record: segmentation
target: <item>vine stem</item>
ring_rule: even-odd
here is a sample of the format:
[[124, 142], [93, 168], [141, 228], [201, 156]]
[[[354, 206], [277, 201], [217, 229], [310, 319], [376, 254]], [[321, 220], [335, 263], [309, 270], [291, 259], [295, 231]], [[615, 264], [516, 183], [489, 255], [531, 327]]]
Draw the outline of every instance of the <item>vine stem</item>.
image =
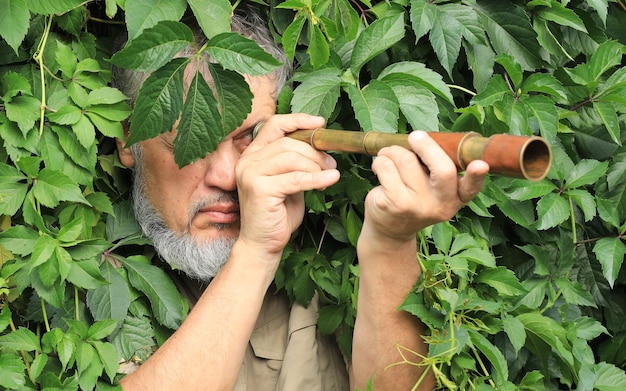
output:
[[[489, 377], [491, 376], [479, 354], [475, 348], [476, 347], [471, 348], [481, 368], [485, 375]], [[496, 389], [496, 385], [495, 384], [491, 378], [489, 378], [489, 382], [492, 387], [492, 388]]]
[[568, 200], [570, 212], [571, 226], [573, 239], [573, 243], [576, 244], [577, 242], [576, 224], [574, 211], [572, 197], [568, 195]]
[[45, 306], [45, 302], [43, 298], [40, 298], [41, 305], [42, 309], [42, 317], [43, 315], [44, 323], [46, 328], [46, 332], [48, 332], [52, 329], [50, 329], [50, 325], [48, 320], [47, 311]]
[[75, 311], [75, 319], [78, 321], [80, 321], [79, 302], [78, 294], [78, 290], [77, 286], [74, 285], [74, 293]]
[[40, 113], [39, 136], [43, 135], [44, 123], [44, 118], [46, 107], [46, 96], [45, 73], [45, 66], [43, 63], [43, 53], [46, 46], [48, 37], [51, 30], [53, 15], [50, 15], [46, 23], [46, 26], [43, 33], [41, 41], [39, 43], [33, 59], [38, 63], [40, 71], [41, 87], [41, 106]]
[[476, 96], [477, 94], [474, 92], [464, 87], [458, 85], [448, 84], [447, 85], [448, 87], [462, 91], [472, 96]]
[[[20, 350], [20, 353], [25, 364], [26, 369], [29, 377], [31, 381], [35, 382], [35, 380], [32, 375], [30, 364], [27, 358], [26, 353], [24, 350]], [[15, 332], [17, 329], [13, 321], [12, 317], [9, 317], [9, 324], [12, 331]]]

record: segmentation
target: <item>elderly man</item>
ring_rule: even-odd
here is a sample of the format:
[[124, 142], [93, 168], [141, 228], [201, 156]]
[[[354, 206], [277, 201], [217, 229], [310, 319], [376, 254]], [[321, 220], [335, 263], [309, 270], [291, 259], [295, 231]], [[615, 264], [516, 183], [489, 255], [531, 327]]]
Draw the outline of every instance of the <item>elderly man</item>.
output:
[[[453, 161], [423, 132], [413, 132], [408, 139], [414, 152], [398, 147], [384, 148], [371, 166], [382, 184], [367, 194], [364, 223], [357, 247], [360, 270], [360, 282], [351, 366], [347, 369], [332, 338], [320, 336], [316, 329], [316, 303], [305, 309], [297, 304], [290, 306], [285, 296], [273, 294], [271, 286], [284, 248], [302, 221], [304, 212], [303, 192], [332, 186], [341, 177], [331, 156], [284, 135], [298, 129], [314, 129], [324, 125], [324, 119], [304, 114], [276, 115], [276, 95], [285, 78], [280, 72], [271, 75], [246, 78], [254, 96], [251, 114], [205, 158], [179, 169], [172, 154], [176, 129], [126, 149], [118, 142], [122, 164], [134, 169], [134, 203], [137, 216], [161, 257], [195, 280], [204, 280], [206, 288], [198, 292], [189, 316], [167, 342], [136, 371], [122, 379], [123, 389], [145, 390], [330, 390], [365, 389], [372, 378], [374, 390], [411, 390], [424, 369], [410, 365], [387, 366], [400, 361], [397, 344], [426, 355], [427, 350], [421, 338], [423, 330], [418, 319], [397, 309], [421, 274], [416, 257], [416, 232], [431, 224], [447, 220], [480, 191], [488, 168], [484, 162], [472, 162], [464, 176], [458, 176]], [[285, 59], [256, 19], [246, 20], [236, 16], [233, 29], [252, 39], [279, 58]], [[142, 75], [124, 74], [131, 79], [117, 79], [115, 84], [131, 97], [136, 96]], [[433, 379], [428, 375], [419, 389], [433, 389]], [[252, 133], [259, 123], [259, 133], [253, 140]]]

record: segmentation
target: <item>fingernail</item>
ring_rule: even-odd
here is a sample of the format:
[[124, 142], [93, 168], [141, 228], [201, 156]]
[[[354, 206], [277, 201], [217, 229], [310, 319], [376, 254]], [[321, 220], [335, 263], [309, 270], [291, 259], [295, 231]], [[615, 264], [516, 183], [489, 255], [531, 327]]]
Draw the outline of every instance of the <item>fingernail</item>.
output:
[[426, 137], [426, 133], [425, 132], [420, 130], [415, 130], [417, 131], [414, 131], [409, 134], [409, 138], [414, 141], [418, 141], [423, 139]]

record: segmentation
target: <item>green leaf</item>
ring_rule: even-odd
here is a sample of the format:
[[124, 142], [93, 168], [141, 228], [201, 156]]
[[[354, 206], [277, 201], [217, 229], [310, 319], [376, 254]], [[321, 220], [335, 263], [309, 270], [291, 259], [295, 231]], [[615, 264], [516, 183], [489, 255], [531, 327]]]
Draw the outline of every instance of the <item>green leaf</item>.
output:
[[230, 2], [227, 0], [188, 0], [188, 3], [192, 10], [196, 18], [206, 37], [210, 39], [214, 36], [231, 30], [231, 16], [233, 11]]
[[430, 42], [441, 64], [450, 76], [452, 75], [452, 70], [455, 64], [459, 54], [462, 41], [462, 33], [461, 24], [455, 18], [451, 17], [448, 13], [439, 11], [439, 7], [433, 18], [429, 38]]
[[89, 205], [77, 184], [71, 178], [60, 172], [46, 168], [43, 168], [39, 174], [36, 181], [33, 186], [33, 193], [35, 197], [41, 204], [51, 208], [55, 207], [62, 201], [70, 201], [83, 203]]
[[443, 80], [441, 75], [434, 71], [428, 68], [424, 64], [417, 62], [404, 61], [392, 64], [382, 70], [378, 77], [378, 80], [385, 81], [405, 80], [409, 83], [417, 82], [427, 88], [428, 90], [444, 99], [450, 104], [454, 104], [454, 102], [450, 89]]
[[138, 142], [151, 138], [163, 133], [171, 131], [182, 110], [184, 89], [183, 82], [184, 71], [189, 59], [176, 58], [150, 75], [143, 85], [139, 92], [130, 122], [129, 136], [126, 142], [126, 147]]
[[601, 119], [610, 136], [614, 143], [621, 145], [621, 139], [620, 122], [617, 113], [617, 109], [615, 104], [611, 102], [605, 101], [593, 101], [593, 107], [595, 111]]
[[298, 15], [294, 20], [285, 30], [282, 36], [282, 43], [285, 53], [289, 59], [293, 61], [295, 53], [304, 24], [306, 22], [306, 18], [302, 15]]
[[337, 331], [344, 317], [345, 309], [345, 305], [328, 305], [319, 309], [318, 314], [319, 314], [318, 323], [318, 328], [320, 332], [324, 335], [329, 335]]
[[216, 101], [212, 91], [201, 73], [197, 72], [189, 88], [183, 108], [181, 120], [177, 127], [177, 133], [174, 142], [174, 154], [175, 160], [179, 167], [182, 167], [204, 157], [210, 152], [214, 151], [225, 135]]
[[81, 119], [82, 112], [80, 108], [73, 105], [69, 104], [62, 107], [55, 112], [51, 113], [47, 115], [51, 122], [62, 125], [69, 125], [77, 123]]
[[177, 329], [180, 325], [184, 317], [183, 310], [183, 303], [179, 293], [175, 286], [164, 271], [155, 266], [141, 262], [130, 257], [125, 259], [120, 259], [124, 266], [128, 272], [129, 280], [134, 287], [145, 294], [149, 299], [156, 318], [161, 324], [171, 329]]
[[179, 22], [163, 20], [158, 22], [155, 26], [143, 31], [139, 36], [128, 43], [123, 49], [116, 53], [111, 58], [111, 62], [118, 66], [142, 72], [154, 71], [169, 62], [175, 55], [194, 43], [194, 38], [191, 29], [185, 24]]
[[9, 353], [0, 354], [0, 367], [3, 369], [3, 373], [0, 377], [0, 386], [6, 387], [8, 389], [23, 389], [26, 384], [26, 377], [24, 361], [17, 355]]
[[71, 263], [69, 272], [67, 276], [67, 280], [77, 287], [85, 289], [95, 289], [105, 284], [104, 280], [98, 269], [98, 264], [94, 259]]
[[606, 72], [616, 66], [621, 65], [624, 52], [624, 46], [618, 42], [613, 40], [607, 40], [600, 45], [591, 57], [588, 63], [591, 80], [598, 80]]
[[123, 319], [123, 323], [120, 329], [112, 337], [112, 342], [121, 356], [126, 360], [130, 359], [139, 351], [144, 350], [148, 352], [152, 352], [152, 348], [155, 344], [154, 339], [154, 331], [148, 318], [137, 318], [132, 316], [128, 316]]
[[434, 95], [426, 88], [416, 81], [399, 78], [396, 74], [385, 78], [383, 82], [391, 87], [398, 101], [400, 109], [413, 129], [428, 130], [432, 131], [437, 130], [439, 126], [438, 121], [439, 108]]
[[580, 208], [584, 215], [585, 221], [591, 221], [596, 215], [596, 198], [587, 191], [585, 190], [576, 189], [567, 191], [566, 194], [573, 199]]
[[613, 238], [602, 238], [597, 241], [593, 248], [593, 251], [601, 265], [603, 274], [612, 288], [616, 281], [626, 253], [626, 246], [619, 237], [615, 237]]
[[523, 8], [508, 1], [493, 1], [481, 0], [476, 2], [475, 8], [482, 21], [482, 24], [489, 37], [491, 43], [497, 54], [507, 54], [514, 58], [522, 67], [525, 70], [533, 70], [541, 67], [543, 63], [539, 55], [541, 49], [537, 42], [537, 35], [531, 25], [528, 15]]
[[184, 0], [134, 0], [126, 2], [125, 10], [126, 24], [129, 39], [134, 39], [145, 29], [155, 26], [159, 21], [166, 20], [176, 21], [180, 20], [186, 9], [188, 3]]
[[16, 351], [22, 350], [27, 352], [34, 351], [38, 352], [41, 351], [41, 347], [39, 339], [33, 332], [28, 329], [20, 326], [18, 329], [7, 334], [0, 336], [0, 346], [4, 349], [8, 349]]
[[16, 123], [24, 136], [34, 127], [36, 121], [40, 118], [41, 102], [36, 98], [29, 96], [20, 95], [15, 97], [9, 102], [4, 102], [7, 118]]
[[26, 0], [0, 0], [0, 7], [3, 11], [0, 15], [0, 37], [2, 37], [13, 50], [18, 55], [18, 48], [25, 37], [29, 27], [30, 13], [27, 7]]
[[601, 162], [590, 159], [581, 159], [576, 165], [566, 178], [565, 184], [567, 189], [572, 189], [596, 183], [600, 178], [606, 174], [608, 166], [608, 161]]
[[570, 215], [570, 211], [568, 203], [565, 197], [563, 197], [556, 193], [551, 193], [537, 201], [537, 212], [538, 216], [537, 227], [538, 230], [545, 230], [557, 226], [567, 220]]
[[364, 131], [376, 131], [388, 133], [397, 133], [397, 126], [399, 115], [399, 105], [392, 89], [384, 83], [377, 80], [372, 80], [365, 88], [359, 89], [351, 84], [348, 88], [348, 94], [355, 112], [356, 117]]
[[310, 40], [307, 52], [309, 55], [309, 59], [314, 69], [317, 69], [326, 64], [330, 56], [330, 52], [326, 38], [321, 30], [319, 25], [311, 23], [309, 23], [309, 30]]
[[525, 294], [527, 292], [513, 272], [510, 270], [500, 266], [495, 268], [487, 269], [482, 270], [475, 279], [475, 282], [487, 284], [495, 289], [501, 296], [511, 296], [511, 297]]
[[0, 92], [2, 95], [2, 99], [6, 101], [10, 101], [14, 97], [21, 93], [27, 95], [32, 95], [31, 87], [29, 81], [23, 76], [17, 73], [12, 71], [8, 71], [3, 74], [0, 79]]
[[534, 73], [527, 77], [522, 84], [521, 88], [525, 93], [536, 92], [547, 94], [560, 99], [567, 99], [566, 92], [562, 84], [558, 79], [551, 75], [542, 73]]
[[484, 107], [492, 105], [502, 100], [505, 95], [509, 95], [511, 92], [508, 86], [503, 78], [499, 75], [495, 75], [494, 77], [489, 80], [484, 90], [479, 92], [478, 94], [473, 97], [470, 103], [484, 106]]
[[359, 34], [352, 52], [350, 63], [350, 68], [353, 75], [357, 78], [360, 71], [363, 66], [377, 55], [381, 53], [402, 39], [405, 35], [404, 22], [404, 14], [396, 14], [375, 21]]
[[39, 238], [39, 236], [37, 232], [25, 226], [18, 225], [9, 228], [6, 230], [0, 233], [0, 245], [15, 254], [24, 256], [31, 254]]
[[346, 228], [347, 234], [351, 244], [356, 247], [357, 242], [360, 235], [363, 223], [360, 217], [358, 216], [353, 207], [349, 207], [347, 212], [346, 221]]
[[97, 341], [92, 341], [91, 344], [95, 349], [98, 355], [100, 360], [104, 366], [104, 369], [110, 381], [113, 381], [117, 371], [120, 359], [120, 357], [114, 345], [110, 344], [112, 343]]
[[537, 15], [542, 18], [556, 23], [562, 26], [566, 26], [582, 32], [588, 32], [583, 22], [574, 11], [566, 8], [557, 1], [550, 2], [550, 7], [542, 7], [536, 11]]
[[229, 32], [216, 35], [209, 42], [207, 49], [207, 53], [221, 65], [226, 69], [233, 70], [246, 75], [255, 76], [265, 75], [277, 69], [281, 64], [278, 60], [264, 50], [254, 41], [238, 34]]
[[340, 95], [340, 89], [341, 81], [338, 68], [327, 68], [309, 73], [305, 78], [301, 79], [301, 83], [296, 88], [291, 102], [292, 112], [304, 112], [313, 115], [318, 115], [328, 119], [331, 115], [335, 108]]
[[491, 363], [493, 367], [492, 376], [497, 386], [503, 384], [507, 380], [509, 372], [506, 360], [503, 354], [484, 336], [473, 330], [469, 330], [469, 334], [472, 342], [482, 354], [484, 354]]
[[555, 281], [556, 286], [560, 289], [566, 301], [571, 304], [586, 306], [597, 307], [595, 302], [592, 296], [588, 291], [584, 289], [580, 283], [571, 281], [566, 278], [556, 278]]
[[128, 285], [124, 279], [116, 269], [108, 262], [104, 262], [101, 268], [101, 272], [104, 277], [109, 283], [87, 291], [87, 304], [95, 320], [111, 319], [118, 320], [123, 320], [126, 316], [131, 300]]
[[248, 85], [243, 76], [236, 72], [225, 70], [217, 64], [209, 66], [213, 87], [216, 93], [221, 115], [222, 127], [226, 135], [242, 124], [246, 117], [251, 112], [253, 96]]
[[614, 365], [609, 363], [602, 362], [595, 365], [594, 371], [595, 373], [595, 381], [593, 385], [594, 389], [601, 391], [619, 391], [626, 388], [626, 374], [623, 369], [619, 368]]
[[515, 317], [506, 314], [502, 317], [503, 327], [505, 332], [515, 350], [515, 353], [518, 354], [520, 350], [523, 346], [525, 342], [526, 338], [526, 334], [524, 326], [520, 320]]
[[97, 321], [89, 327], [87, 334], [87, 339], [92, 340], [100, 340], [105, 338], [112, 334], [117, 328], [119, 324], [118, 320], [105, 319]]
[[27, 0], [28, 7], [31, 12], [37, 14], [47, 15], [56, 14], [63, 14], [69, 11], [82, 5], [85, 2], [82, 0], [56, 0], [52, 2], [44, 0]]
[[[558, 114], [557, 109], [553, 101], [546, 97], [542, 96], [531, 96], [523, 101], [533, 115], [533, 119], [537, 122], [542, 135], [548, 143], [552, 143], [555, 139], [557, 134], [559, 117]], [[519, 134], [524, 134], [523, 132]]]

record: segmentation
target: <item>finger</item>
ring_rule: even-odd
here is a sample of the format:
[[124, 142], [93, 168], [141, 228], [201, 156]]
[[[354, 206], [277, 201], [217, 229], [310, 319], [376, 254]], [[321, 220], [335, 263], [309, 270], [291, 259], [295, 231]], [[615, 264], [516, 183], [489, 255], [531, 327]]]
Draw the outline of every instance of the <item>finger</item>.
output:
[[282, 197], [297, 194], [304, 191], [317, 189], [319, 190], [324, 189], [336, 183], [340, 177], [339, 171], [334, 169], [324, 170], [311, 172], [301, 171], [292, 171], [272, 176], [264, 177], [262, 181], [258, 181], [253, 187], [254, 192], [258, 194], [266, 194], [272, 196]]
[[[333, 169], [337, 167], [335, 159], [327, 153], [316, 150], [306, 143], [288, 138], [282, 138], [271, 143], [255, 151], [247, 150], [238, 164], [243, 167], [257, 171], [262, 169], [264, 174], [269, 175], [273, 172], [275, 173], [300, 170], [305, 171], [310, 170], [301, 165], [305, 161], [309, 161], [317, 164], [317, 170], [324, 169]], [[279, 165], [281, 169], [277, 171], [272, 165]]]
[[[384, 168], [380, 168], [374, 173], [378, 174], [386, 175], [387, 171], [393, 171], [397, 172], [399, 181], [396, 180], [393, 186], [402, 185], [406, 186], [415, 191], [429, 185], [429, 173], [426, 167], [420, 162], [415, 153], [402, 147], [396, 146], [382, 148], [374, 161], [378, 160], [382, 156], [392, 160], [395, 167]], [[390, 182], [388, 188], [393, 189], [392, 184]], [[383, 159], [379, 165], [385, 162]], [[374, 170], [374, 163], [372, 167]]]
[[458, 192], [458, 197], [461, 203], [465, 205], [467, 204], [482, 190], [489, 168], [488, 164], [484, 161], [476, 160], [469, 163], [464, 176], [459, 179]]
[[297, 114], [277, 115], [272, 116], [265, 122], [258, 123], [254, 131], [254, 141], [247, 149], [256, 150], [264, 146], [285, 136], [285, 134], [301, 129], [316, 129], [324, 126], [325, 122], [323, 117], [309, 115], [302, 113], [295, 113]]

